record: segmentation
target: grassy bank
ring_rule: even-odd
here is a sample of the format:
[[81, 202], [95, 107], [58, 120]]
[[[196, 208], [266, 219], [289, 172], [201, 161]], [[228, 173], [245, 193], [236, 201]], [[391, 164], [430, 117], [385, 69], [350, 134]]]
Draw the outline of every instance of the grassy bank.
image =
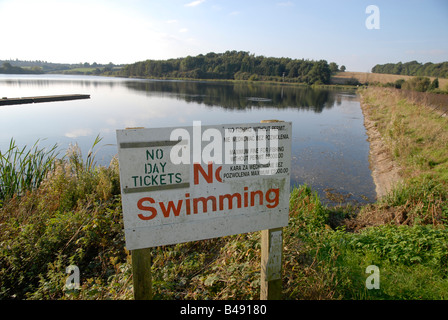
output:
[[440, 114], [437, 109], [430, 105], [415, 99], [409, 93], [394, 89], [376, 88], [370, 88], [361, 92], [364, 107], [369, 113], [376, 126], [393, 157], [402, 168], [402, 176], [407, 180], [415, 180], [419, 181], [430, 180], [446, 189], [448, 177], [448, 119]]
[[[362, 84], [370, 83], [371, 84], [375, 83], [382, 84], [393, 83], [397, 81], [402, 79], [406, 81], [415, 78], [415, 76], [398, 75], [390, 74], [385, 74], [365, 72], [347, 72], [340, 72], [332, 76], [331, 83], [336, 84], [345, 84], [354, 80]], [[440, 88], [448, 90], [448, 79], [438, 78]], [[433, 77], [427, 77], [432, 81], [437, 78]]]
[[[403, 183], [382, 199], [357, 211], [350, 208], [330, 208], [323, 205], [317, 195], [306, 186], [298, 186], [291, 192], [289, 225], [284, 228], [283, 287], [283, 299], [448, 299], [448, 230], [447, 177], [448, 167], [447, 140], [447, 120], [424, 106], [412, 103], [395, 90], [380, 88], [370, 88], [360, 91], [364, 108], [368, 108], [392, 155], [402, 168]], [[54, 166], [38, 187], [32, 186], [4, 199], [0, 206], [0, 299], [132, 299], [132, 277], [129, 253], [124, 246], [118, 167], [116, 158], [106, 167], [95, 166], [91, 153], [84, 158], [74, 146], [63, 159], [53, 161]], [[156, 299], [258, 299], [260, 284], [260, 232], [162, 247], [152, 249], [153, 265], [153, 282]], [[66, 268], [74, 264], [80, 269], [81, 285], [80, 290], [65, 290]], [[367, 289], [366, 284], [369, 274], [365, 270], [371, 265], [378, 266], [380, 273], [380, 289]]]

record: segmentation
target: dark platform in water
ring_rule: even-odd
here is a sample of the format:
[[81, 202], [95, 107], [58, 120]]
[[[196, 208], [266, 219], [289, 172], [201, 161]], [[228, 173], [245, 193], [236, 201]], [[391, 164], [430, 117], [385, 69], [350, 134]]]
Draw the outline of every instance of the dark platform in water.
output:
[[91, 95], [79, 94], [73, 94], [69, 95], [65, 95], [43, 96], [32, 97], [12, 98], [1, 98], [0, 101], [0, 106], [3, 105], [26, 104], [33, 103], [51, 102], [58, 101], [64, 101], [82, 99], [89, 99]]

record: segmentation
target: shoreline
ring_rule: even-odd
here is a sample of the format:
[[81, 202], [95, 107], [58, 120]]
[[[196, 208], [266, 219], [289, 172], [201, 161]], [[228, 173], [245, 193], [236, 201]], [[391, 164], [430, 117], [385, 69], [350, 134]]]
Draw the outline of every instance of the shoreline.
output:
[[375, 121], [371, 119], [370, 109], [368, 105], [364, 103], [362, 95], [360, 92], [360, 104], [364, 119], [364, 126], [368, 137], [367, 140], [369, 143], [369, 165], [372, 172], [372, 176], [376, 189], [377, 199], [382, 197], [392, 190], [396, 183], [400, 182], [402, 180], [400, 174], [401, 169], [394, 160], [381, 135], [377, 129]]

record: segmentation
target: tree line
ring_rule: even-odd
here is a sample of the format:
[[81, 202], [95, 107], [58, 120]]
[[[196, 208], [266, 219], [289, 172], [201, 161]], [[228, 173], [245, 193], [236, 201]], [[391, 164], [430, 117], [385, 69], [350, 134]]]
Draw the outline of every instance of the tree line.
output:
[[115, 73], [116, 75], [127, 77], [158, 78], [214, 79], [255, 80], [279, 81], [296, 82], [310, 84], [329, 84], [332, 73], [345, 70], [344, 65], [339, 69], [338, 65], [333, 62], [329, 64], [324, 60], [315, 61], [300, 59], [282, 58], [278, 58], [259, 56], [242, 51], [227, 51], [224, 53], [217, 53], [211, 52], [204, 55], [200, 54], [196, 56], [189, 56], [182, 58], [163, 60], [150, 60], [142, 61], [127, 65]]
[[379, 64], [375, 65], [372, 69], [372, 73], [394, 74], [398, 75], [421, 76], [431, 77], [448, 78], [448, 62], [436, 63], [432, 63], [430, 62], [423, 64], [416, 61], [412, 61], [404, 63], [400, 62], [396, 63]]
[[91, 63], [86, 62], [82, 63], [82, 62], [74, 64], [62, 63], [55, 63], [39, 60], [31, 61], [14, 59], [16, 60], [0, 60], [0, 73], [13, 74], [34, 74], [51, 73], [74, 74], [95, 75], [99, 75], [103, 74], [107, 75], [115, 69], [122, 67], [122, 65], [116, 65], [111, 62], [107, 64], [100, 64], [95, 62]]
[[7, 62], [3, 62], [1, 67], [0, 68], [0, 74], [39, 74], [43, 73], [40, 68], [34, 68], [36, 67], [30, 68], [24, 68], [16, 66], [12, 66], [11, 64]]

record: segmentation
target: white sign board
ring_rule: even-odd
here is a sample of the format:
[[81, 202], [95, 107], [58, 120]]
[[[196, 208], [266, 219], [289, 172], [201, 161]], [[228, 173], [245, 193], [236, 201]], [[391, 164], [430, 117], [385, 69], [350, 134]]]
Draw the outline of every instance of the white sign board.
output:
[[194, 122], [192, 127], [117, 130], [117, 137], [123, 212], [126, 246], [128, 250], [159, 246], [281, 227], [288, 225], [290, 182], [291, 145], [291, 123], [287, 122], [201, 126], [199, 122]]

